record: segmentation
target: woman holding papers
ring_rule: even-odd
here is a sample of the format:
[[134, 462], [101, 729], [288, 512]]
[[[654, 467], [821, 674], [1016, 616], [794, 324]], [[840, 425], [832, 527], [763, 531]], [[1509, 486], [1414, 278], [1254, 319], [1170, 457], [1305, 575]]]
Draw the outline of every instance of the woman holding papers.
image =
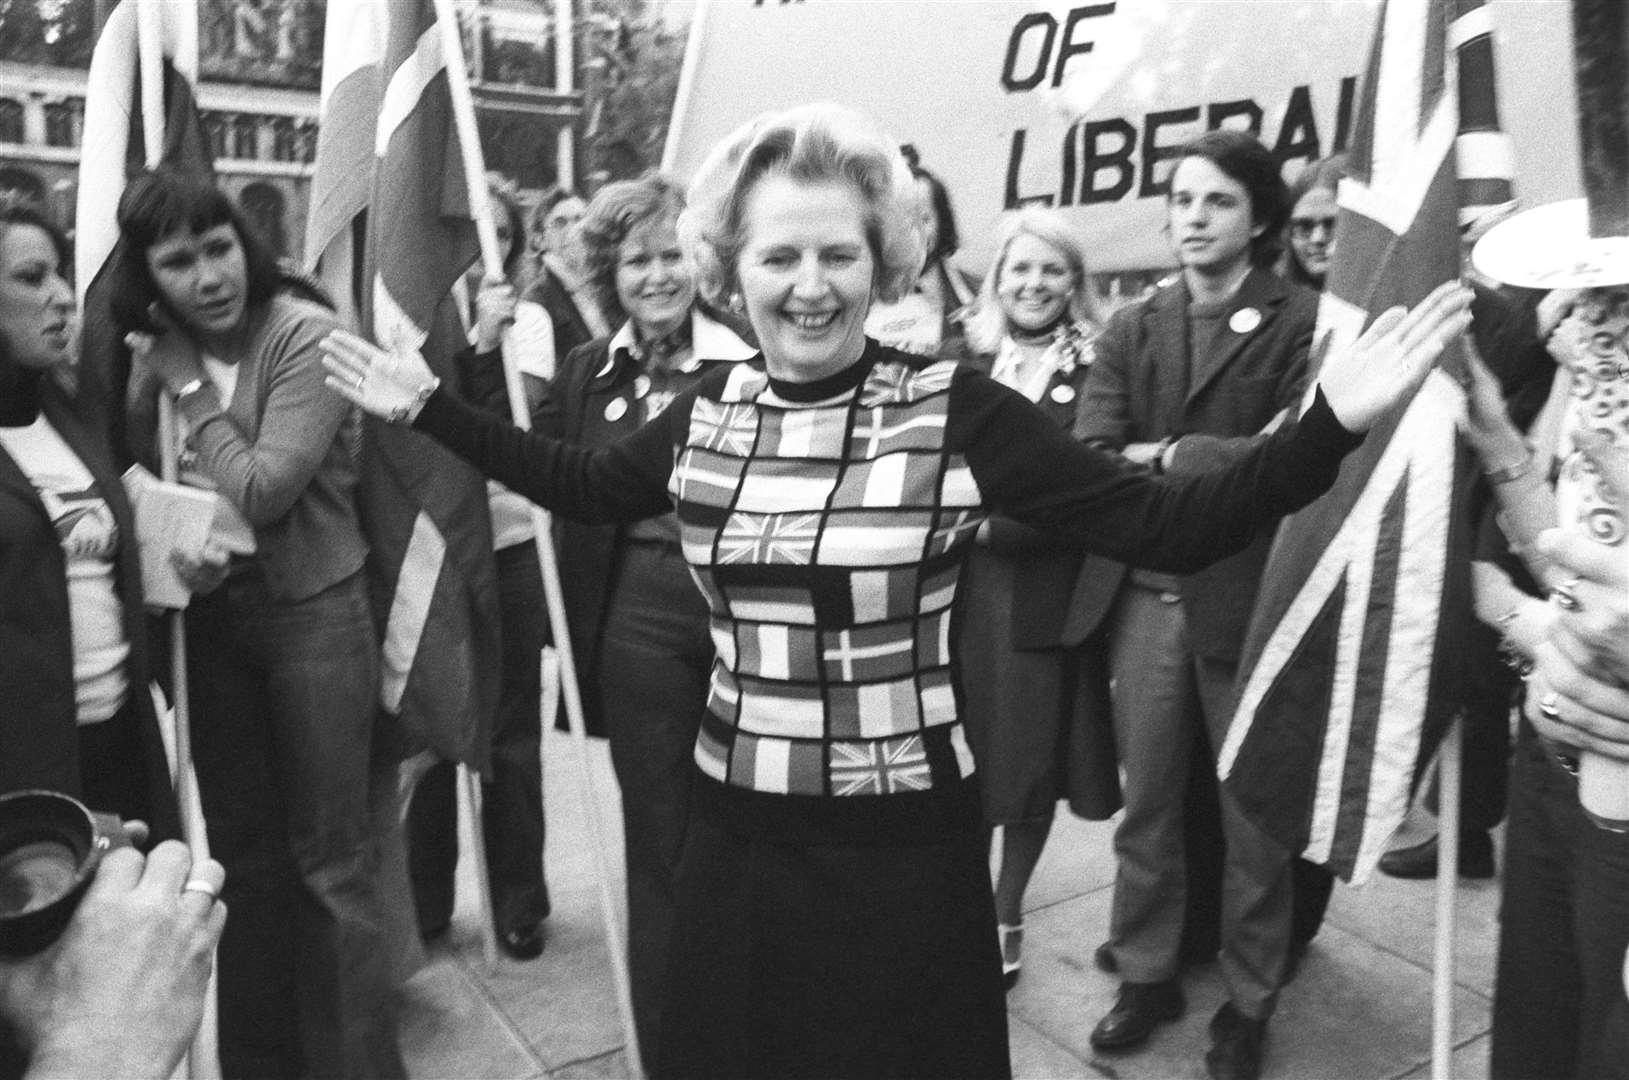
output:
[[35, 204], [0, 199], [0, 792], [41, 787], [78, 796], [94, 809], [148, 821], [155, 841], [179, 833], [176, 807], [148, 684], [141, 576], [131, 509], [110, 456], [76, 412], [56, 375], [72, 367], [77, 336], [73, 289], [64, 277], [69, 257], [68, 242]]
[[1450, 336], [1465, 327], [1464, 296], [1446, 286], [1407, 317], [1395, 310], [1323, 368], [1322, 387], [1299, 423], [1287, 423], [1235, 466], [1183, 480], [1154, 478], [1078, 442], [1024, 397], [969, 367], [909, 355], [867, 339], [862, 329], [872, 301], [898, 299], [923, 265], [914, 183], [894, 143], [864, 116], [819, 104], [758, 118], [727, 138], [698, 170], [682, 225], [705, 296], [730, 298], [749, 318], [762, 351], [751, 361], [710, 371], [640, 429], [610, 445], [587, 450], [500, 424], [438, 387], [422, 360], [337, 332], [325, 346], [331, 386], [351, 400], [439, 439], [523, 493], [581, 520], [632, 522], [676, 511], [680, 547], [708, 607], [717, 656], [694, 753], [692, 808], [676, 882], [676, 924], [656, 1067], [663, 1076], [1009, 1076], [1001, 968], [973, 759], [962, 728], [957, 589], [974, 533], [991, 512], [1071, 535], [1090, 550], [1175, 571], [1199, 566], [1240, 548], [1268, 521], [1318, 496], [1367, 427], [1416, 387]]
[[195, 761], [212, 852], [229, 871], [223, 898], [232, 912], [220, 951], [221, 1053], [227, 1076], [401, 1076], [391, 982], [376, 892], [379, 850], [369, 812], [369, 780], [379, 676], [379, 653], [362, 568], [367, 553], [355, 501], [356, 412], [323, 391], [318, 344], [337, 323], [326, 309], [277, 293], [276, 265], [225, 195], [208, 179], [162, 170], [138, 176], [123, 192], [116, 214], [123, 238], [114, 294], [135, 360], [129, 397], [131, 451], [151, 463], [162, 456], [156, 419], [160, 394], [174, 400], [181, 481], [217, 493], [215, 537], [234, 554], [221, 587], [193, 601], [186, 620]]

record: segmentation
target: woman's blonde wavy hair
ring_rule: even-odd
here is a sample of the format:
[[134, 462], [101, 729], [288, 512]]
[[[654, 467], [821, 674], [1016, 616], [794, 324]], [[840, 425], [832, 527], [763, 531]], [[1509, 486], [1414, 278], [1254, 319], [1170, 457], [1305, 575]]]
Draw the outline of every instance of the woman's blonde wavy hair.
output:
[[964, 320], [968, 343], [979, 353], [995, 353], [1010, 328], [998, 295], [999, 281], [1009, 249], [1017, 238], [1024, 235], [1032, 236], [1062, 253], [1072, 275], [1072, 289], [1069, 301], [1069, 317], [1075, 322], [1101, 326], [1105, 319], [1089, 278], [1083, 242], [1063, 216], [1055, 211], [1037, 207], [1025, 207], [1002, 215], [997, 224], [995, 235], [995, 253], [977, 296]]
[[700, 294], [712, 303], [723, 304], [738, 290], [737, 263], [749, 229], [745, 208], [754, 186], [767, 175], [779, 175], [811, 186], [836, 181], [852, 184], [867, 208], [865, 231], [875, 265], [873, 294], [884, 302], [894, 302], [909, 291], [923, 265], [925, 248], [917, 213], [918, 195], [913, 177], [895, 142], [876, 123], [858, 112], [832, 104], [813, 104], [761, 116], [737, 129], [710, 152], [689, 187], [688, 206], [679, 223], [680, 238], [696, 263]]

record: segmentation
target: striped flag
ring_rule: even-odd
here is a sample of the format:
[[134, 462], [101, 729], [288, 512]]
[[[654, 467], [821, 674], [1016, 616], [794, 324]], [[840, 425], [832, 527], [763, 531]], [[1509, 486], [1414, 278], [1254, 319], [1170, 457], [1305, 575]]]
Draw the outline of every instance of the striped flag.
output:
[[326, 7], [321, 90], [319, 104], [320, 125], [304, 245], [308, 270], [315, 272], [350, 327], [360, 326], [361, 244], [365, 237], [365, 211], [373, 192], [376, 161], [374, 147], [381, 92], [381, 74], [389, 12], [385, 0], [330, 0]]
[[[76, 279], [82, 313], [82, 342], [78, 397], [97, 430], [109, 434], [116, 457], [125, 457], [124, 396], [132, 362], [111, 313], [108, 278], [120, 240], [115, 210], [128, 178], [146, 168], [142, 117], [138, 1], [124, 0], [109, 14], [94, 48], [87, 78], [74, 236]], [[171, 167], [212, 173], [212, 159], [192, 92], [198, 72], [197, 5], [187, 0], [144, 5], [161, 44], [165, 122], [162, 162]]]
[[[1356, 882], [1366, 878], [1407, 809], [1413, 781], [1447, 727], [1458, 686], [1450, 613], [1468, 602], [1468, 539], [1457, 477], [1464, 467], [1454, 425], [1463, 395], [1452, 376], [1437, 370], [1407, 405], [1376, 427], [1346, 463], [1332, 492], [1281, 525], [1263, 580], [1241, 662], [1238, 708], [1218, 759], [1219, 775], [1247, 814], [1288, 847]], [[1357, 335], [1375, 316], [1394, 304], [1412, 305], [1459, 271], [1455, 147], [1459, 123], [1454, 53], [1447, 47], [1447, 0], [1386, 4], [1370, 56], [1348, 177], [1338, 190], [1340, 241], [1319, 310], [1317, 356]]]
[[[498, 612], [485, 484], [478, 472], [431, 441], [409, 430], [370, 420], [364, 425], [362, 509], [373, 553], [370, 562], [376, 607], [383, 615], [381, 705], [400, 716], [410, 732], [441, 757], [484, 768], [499, 680]], [[368, 212], [363, 324], [374, 340], [387, 347], [419, 350], [442, 378], [454, 380], [453, 357], [465, 342], [448, 292], [479, 250], [467, 200], [434, 10], [429, 0], [394, 0], [387, 9], [373, 148], [376, 159]]]

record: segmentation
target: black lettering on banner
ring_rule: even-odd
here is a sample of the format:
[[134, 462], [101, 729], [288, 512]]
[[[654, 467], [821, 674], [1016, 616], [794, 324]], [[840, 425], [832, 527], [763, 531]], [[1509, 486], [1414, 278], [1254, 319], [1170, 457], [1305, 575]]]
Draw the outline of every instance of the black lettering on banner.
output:
[[[1137, 129], [1122, 117], [1090, 122], [1084, 126], [1083, 144], [1082, 182], [1079, 201], [1083, 205], [1117, 201], [1129, 193], [1134, 184], [1135, 172], [1133, 156], [1137, 143]], [[1107, 186], [1098, 187], [1098, 174], [1107, 171], [1119, 177]], [[1119, 137], [1119, 146], [1106, 151], [1101, 149], [1103, 136]]]
[[1304, 84], [1295, 87], [1291, 93], [1277, 140], [1273, 147], [1273, 153], [1280, 165], [1293, 158], [1301, 157], [1310, 162], [1320, 157], [1320, 142], [1310, 96], [1310, 87]]
[[1053, 206], [1054, 199], [1052, 195], [1020, 196], [1018, 192], [1018, 183], [1027, 134], [1026, 129], [1020, 128], [1014, 130], [1012, 134], [1003, 205], [1005, 209], [1011, 210], [1027, 205]]
[[[1058, 28], [1056, 20], [1047, 12], [1031, 12], [1022, 17], [1015, 26], [1010, 36], [1001, 78], [1002, 85], [1010, 92], [1032, 91], [1044, 79], [1047, 65]], [[1017, 78], [1013, 68], [1026, 33], [1038, 26], [1044, 26], [1045, 34], [1033, 71], [1023, 78]]]
[[1242, 116], [1249, 118], [1245, 130], [1259, 138], [1262, 129], [1263, 111], [1252, 99], [1240, 99], [1236, 101], [1211, 103], [1207, 109], [1207, 130], [1215, 130], [1227, 126], [1227, 122], [1235, 117]]
[[1332, 153], [1344, 152], [1349, 146], [1351, 135], [1351, 128], [1354, 112], [1357, 84], [1358, 80], [1356, 76], [1342, 77], [1340, 85], [1335, 136], [1331, 150]]
[[1159, 128], [1197, 122], [1200, 117], [1200, 107], [1194, 106], [1189, 108], [1150, 113], [1145, 116], [1142, 152], [1142, 178], [1138, 197], [1154, 197], [1167, 195], [1169, 188], [1169, 175], [1157, 182], [1154, 178], [1157, 164], [1176, 157], [1180, 150], [1181, 142], [1165, 145], [1159, 144]]
[[1116, 3], [1110, 2], [1072, 8], [1066, 17], [1051, 85], [1055, 88], [1061, 86], [1067, 61], [1074, 56], [1091, 52], [1094, 46], [1093, 41], [1075, 42], [1074, 33], [1079, 23], [1086, 19], [1110, 15], [1115, 11]]
[[1078, 122], [1069, 126], [1064, 136], [1061, 161], [1062, 167], [1057, 206], [1073, 206], [1075, 192], [1077, 139], [1080, 126]]

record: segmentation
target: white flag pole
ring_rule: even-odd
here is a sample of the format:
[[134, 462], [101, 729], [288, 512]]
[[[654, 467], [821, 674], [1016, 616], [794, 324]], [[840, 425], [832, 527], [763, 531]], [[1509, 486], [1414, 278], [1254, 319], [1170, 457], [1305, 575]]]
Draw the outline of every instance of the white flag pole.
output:
[[[532, 518], [553, 638], [560, 660], [565, 705], [572, 739], [577, 749], [603, 921], [619, 1011], [623, 1025], [629, 1075], [642, 1078], [644, 1072], [635, 1028], [625, 953], [606, 857], [607, 846], [591, 767], [580, 693], [562, 595], [548, 512], [533, 505]], [[453, 110], [461, 149], [471, 209], [477, 228], [486, 278], [502, 279], [503, 265], [492, 217], [485, 170], [456, 17], [451, 0], [434, 0]], [[510, 351], [507, 333], [503, 350], [503, 364], [513, 423], [524, 431], [531, 426], [521, 373]]]
[[1438, 850], [1433, 977], [1432, 1048], [1432, 1080], [1448, 1080], [1452, 1077], [1455, 965], [1455, 946], [1457, 927], [1456, 897], [1458, 885], [1458, 854], [1460, 835], [1461, 753], [1464, 717], [1463, 713], [1455, 717], [1441, 744], [1438, 755]]
[[[209, 846], [192, 757], [185, 624], [184, 611], [177, 609], [171, 615], [171, 674], [175, 744], [174, 786], [181, 817], [183, 836], [196, 863], [209, 858]], [[144, 0], [136, 6], [140, 97], [145, 163], [150, 170], [162, 163], [166, 124], [163, 80], [165, 13], [161, 0]], [[216, 975], [212, 972], [206, 998], [205, 1012], [188, 1054], [186, 1068], [193, 1080], [220, 1077], [216, 1001]], [[178, 434], [175, 403], [168, 392], [161, 390], [158, 400], [158, 429], [162, 478], [172, 483], [178, 480]]]

